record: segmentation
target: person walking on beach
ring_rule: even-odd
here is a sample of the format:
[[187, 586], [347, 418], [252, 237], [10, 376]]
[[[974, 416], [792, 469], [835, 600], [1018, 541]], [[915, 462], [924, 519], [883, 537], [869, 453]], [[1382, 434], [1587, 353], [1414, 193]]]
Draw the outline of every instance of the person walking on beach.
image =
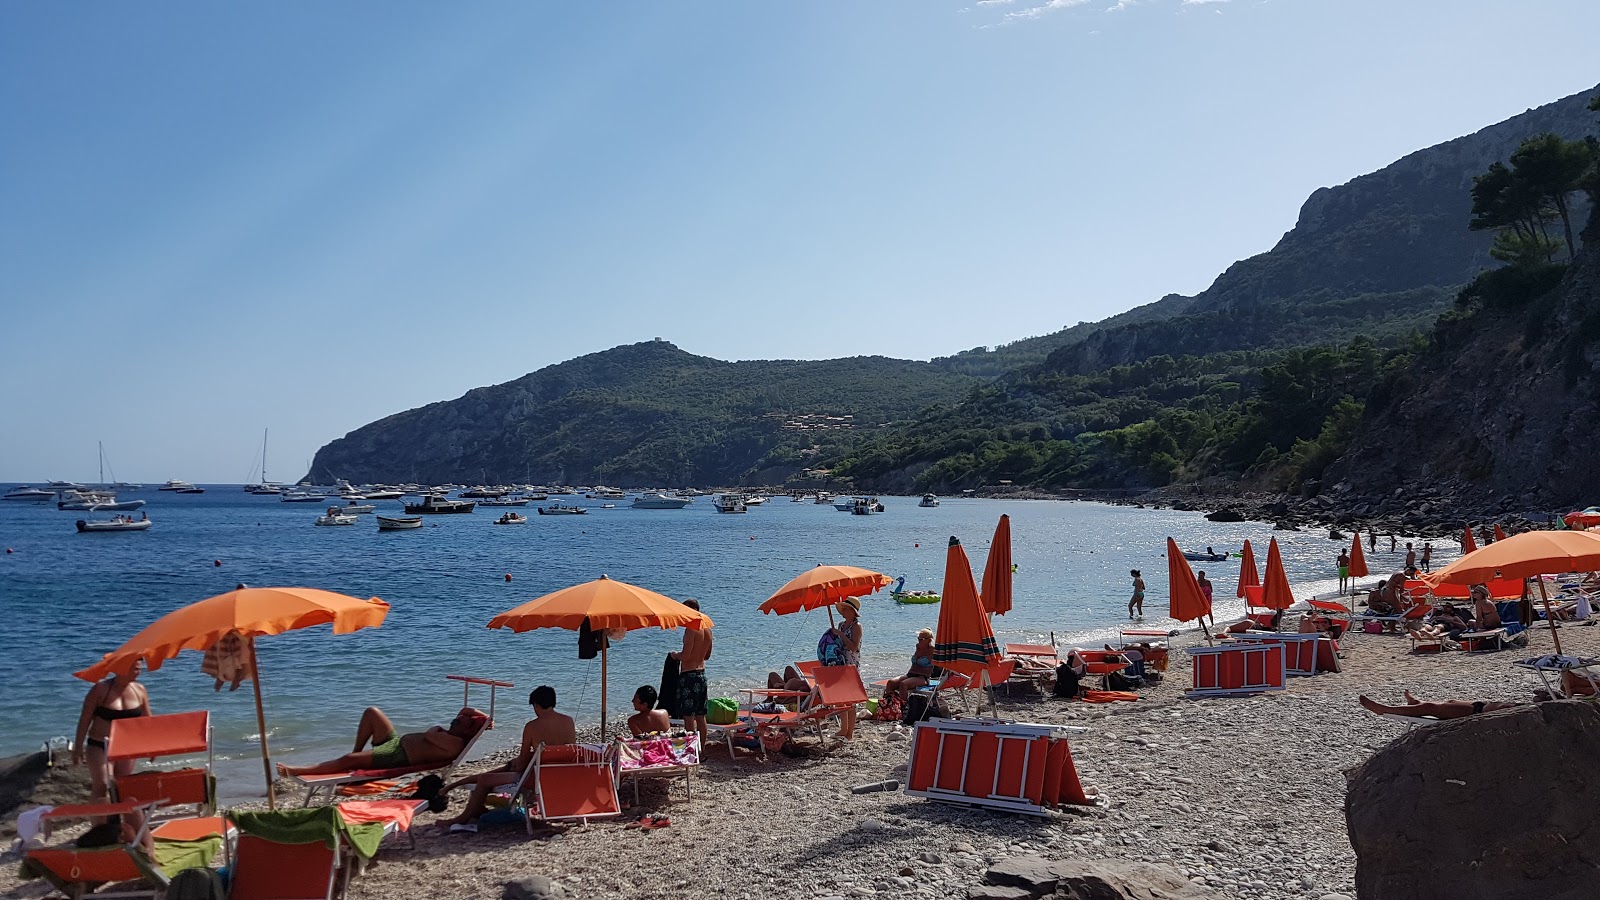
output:
[[1377, 545], [1377, 536], [1375, 531], [1369, 531], [1369, 536], [1368, 540], [1369, 546], [1369, 552], [1376, 553]]
[[1210, 619], [1210, 625], [1215, 626], [1214, 612], [1211, 608], [1213, 593], [1213, 586], [1207, 577], [1205, 571], [1202, 570], [1197, 573], [1197, 582], [1199, 587], [1206, 600]]
[[1341, 549], [1337, 561], [1337, 568], [1339, 580], [1339, 587], [1338, 589], [1341, 594], [1346, 590], [1349, 580], [1349, 575], [1350, 557], [1347, 550]]
[[1424, 542], [1421, 555], [1421, 570], [1424, 572], [1431, 572], [1431, 559], [1433, 550], [1430, 542]]
[[[708, 700], [705, 664], [712, 652], [713, 640], [711, 627], [697, 629], [684, 628], [682, 649], [671, 655], [679, 661], [680, 669], [677, 685], [678, 711], [684, 722], [684, 728], [698, 730], [702, 747], [707, 746], [707, 710]], [[684, 601], [684, 605], [699, 612], [699, 602], [692, 598]]]
[[1405, 546], [1406, 550], [1404, 568], [1408, 573], [1412, 572], [1416, 569], [1417, 555], [1412, 542], [1407, 542]]
[[1145, 590], [1145, 583], [1139, 570], [1130, 570], [1130, 575], [1133, 580], [1133, 592], [1128, 605], [1129, 616], [1130, 620], [1134, 619], [1136, 608], [1138, 618], [1143, 619], [1143, 606]]
[[106, 754], [106, 743], [113, 720], [141, 717], [152, 715], [146, 688], [137, 682], [144, 663], [136, 660], [125, 673], [116, 673], [92, 686], [83, 702], [72, 748], [72, 763], [88, 765], [93, 802], [105, 802], [108, 797], [108, 784], [116, 777], [132, 773], [132, 760], [109, 763]]

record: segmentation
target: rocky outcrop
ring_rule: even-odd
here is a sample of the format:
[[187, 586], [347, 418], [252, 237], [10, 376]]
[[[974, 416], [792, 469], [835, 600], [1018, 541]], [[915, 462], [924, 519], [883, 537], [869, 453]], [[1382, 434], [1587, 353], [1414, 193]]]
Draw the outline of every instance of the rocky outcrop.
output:
[[992, 866], [985, 875], [984, 884], [969, 891], [969, 900], [1030, 900], [1035, 897], [1050, 900], [1220, 900], [1222, 895], [1201, 883], [1193, 882], [1169, 866], [1113, 860], [1095, 860], [1081, 859], [1049, 860], [1039, 856], [1024, 856], [1001, 861]]
[[1588, 771], [1600, 750], [1600, 705], [1589, 699], [1524, 706], [1414, 729], [1379, 751], [1351, 774], [1346, 803], [1348, 830], [1357, 858], [1356, 886], [1361, 900], [1590, 900], [1600, 888], [1600, 818], [1594, 813], [1600, 797]]

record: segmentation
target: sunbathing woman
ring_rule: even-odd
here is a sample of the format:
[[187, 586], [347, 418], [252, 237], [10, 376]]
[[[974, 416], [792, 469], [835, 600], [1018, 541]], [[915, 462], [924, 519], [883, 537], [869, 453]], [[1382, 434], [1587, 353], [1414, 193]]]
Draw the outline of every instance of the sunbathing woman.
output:
[[1404, 691], [1406, 704], [1397, 706], [1384, 705], [1363, 695], [1359, 697], [1360, 704], [1368, 710], [1377, 714], [1395, 715], [1418, 718], [1451, 719], [1461, 718], [1479, 713], [1516, 707], [1523, 704], [1505, 701], [1472, 701], [1454, 700], [1438, 702], [1423, 702], [1414, 697], [1409, 691]]
[[933, 663], [934, 635], [930, 629], [923, 628], [917, 634], [917, 644], [914, 650], [910, 667], [904, 676], [889, 679], [885, 686], [885, 694], [895, 693], [903, 703], [908, 700], [911, 692], [930, 683], [937, 671]]
[[1502, 621], [1497, 608], [1491, 599], [1489, 590], [1485, 584], [1477, 584], [1472, 586], [1470, 592], [1474, 602], [1476, 619], [1475, 623], [1477, 630], [1482, 631], [1490, 630], [1502, 627]]
[[811, 684], [792, 666], [786, 666], [782, 676], [775, 672], [769, 672], [767, 684], [769, 690], [784, 690], [800, 692], [809, 692], [812, 688]]
[[[353, 752], [335, 759], [308, 766], [277, 765], [279, 775], [285, 777], [338, 773], [362, 769], [387, 769], [448, 763], [460, 754], [466, 743], [488, 720], [488, 715], [476, 709], [464, 706], [448, 726], [434, 726], [423, 732], [400, 735], [386, 715], [377, 707], [368, 707], [359, 721]], [[370, 742], [371, 750], [364, 749]]]

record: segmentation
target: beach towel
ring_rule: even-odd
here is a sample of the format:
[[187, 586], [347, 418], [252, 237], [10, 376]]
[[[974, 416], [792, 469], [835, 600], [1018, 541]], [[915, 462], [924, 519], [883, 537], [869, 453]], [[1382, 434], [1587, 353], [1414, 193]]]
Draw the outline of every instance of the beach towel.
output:
[[1122, 691], [1089, 690], [1085, 692], [1082, 698], [1084, 702], [1097, 703], [1107, 703], [1123, 701], [1136, 701], [1140, 698], [1137, 693]]
[[232, 815], [240, 831], [274, 843], [287, 844], [302, 844], [320, 842], [331, 848], [336, 847], [342, 835], [359, 857], [370, 858], [376, 853], [383, 836], [383, 825], [376, 823], [350, 823], [342, 816], [339, 805], [269, 812], [237, 812]]
[[401, 832], [409, 830], [417, 810], [417, 802], [413, 800], [387, 800], [385, 801], [352, 801], [341, 804], [337, 807], [345, 821], [350, 824], [375, 823], [382, 825], [393, 821]]
[[155, 863], [162, 872], [170, 878], [187, 869], [198, 868], [203, 869], [210, 866], [223, 842], [221, 834], [195, 840], [155, 840], [154, 845]]
[[667, 712], [670, 718], [681, 718], [677, 705], [677, 685], [680, 672], [680, 665], [679, 660], [669, 655], [664, 662], [658, 697], [657, 707]]
[[214, 690], [220, 690], [224, 683], [228, 683], [230, 691], [237, 690], [243, 680], [251, 677], [247, 639], [235, 631], [230, 631], [204, 652], [201, 669], [203, 673], [212, 676], [215, 680]]

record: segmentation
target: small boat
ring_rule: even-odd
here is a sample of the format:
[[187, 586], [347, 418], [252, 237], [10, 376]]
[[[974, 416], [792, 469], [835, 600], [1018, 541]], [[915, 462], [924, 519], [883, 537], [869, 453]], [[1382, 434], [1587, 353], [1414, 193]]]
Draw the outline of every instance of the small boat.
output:
[[1213, 551], [1208, 547], [1206, 552], [1192, 551], [1183, 551], [1182, 554], [1185, 559], [1190, 561], [1205, 562], [1215, 562], [1224, 561], [1229, 558], [1229, 553], [1217, 553]]
[[95, 521], [77, 520], [75, 524], [78, 533], [88, 533], [134, 531], [142, 531], [150, 528], [153, 523], [147, 518], [134, 519], [127, 516], [118, 515], [109, 520]]
[[57, 493], [57, 509], [62, 510], [89, 510], [96, 504], [116, 501], [114, 495], [108, 492], [68, 490]]
[[178, 480], [169, 480], [157, 490], [163, 491], [176, 492], [180, 492], [195, 488], [193, 484]]
[[769, 498], [765, 496], [756, 495], [754, 496], [747, 496], [743, 499], [746, 506], [756, 506], [764, 504], [768, 502]]
[[587, 513], [587, 509], [583, 507], [574, 505], [566, 505], [559, 502], [547, 506], [537, 508], [538, 515], [581, 515]]
[[923, 508], [935, 508], [940, 506], [940, 500], [935, 494], [929, 493], [925, 493], [918, 505]]
[[596, 486], [585, 495], [590, 499], [594, 499], [617, 500], [626, 499], [626, 495], [622, 490], [603, 486]]
[[315, 502], [320, 503], [324, 502], [328, 499], [324, 494], [308, 492], [299, 490], [286, 490], [281, 493], [280, 498], [280, 502], [298, 503], [299, 502]]
[[205, 494], [205, 489], [195, 486], [191, 486], [179, 489], [175, 493], [182, 494]]
[[253, 495], [277, 495], [282, 494], [284, 489], [280, 485], [270, 484], [257, 484], [255, 485], [247, 485], [244, 490]]
[[[478, 501], [480, 505], [487, 507], [519, 507], [528, 505], [530, 499], [526, 498], [507, 496], [497, 496], [495, 497]], [[464, 494], [461, 496], [468, 496]]]
[[718, 513], [743, 513], [747, 512], [745, 499], [741, 495], [724, 493], [718, 496], [715, 501], [715, 508]]
[[83, 490], [86, 485], [68, 481], [52, 481], [47, 484], [50, 489], [58, 491], [69, 490]]
[[146, 505], [147, 501], [141, 499], [124, 501], [119, 501], [113, 496], [110, 500], [93, 504], [87, 507], [87, 511], [93, 512], [98, 511], [130, 511], [139, 509]]
[[823, 490], [817, 494], [813, 502], [818, 505], [826, 505], [834, 503], [834, 498], [832, 494]]
[[23, 486], [8, 491], [1, 499], [7, 500], [39, 502], [49, 500], [56, 496], [53, 491]]
[[315, 524], [319, 526], [337, 526], [354, 525], [358, 520], [357, 516], [343, 513], [340, 507], [331, 506], [326, 509], [325, 515], [316, 518]]
[[376, 519], [380, 531], [393, 531], [418, 529], [422, 527], [423, 521], [420, 516], [404, 517], [393, 517], [378, 515]]
[[447, 499], [443, 494], [428, 494], [422, 498], [421, 502], [413, 503], [409, 502], [405, 504], [405, 511], [408, 515], [423, 514], [437, 514], [472, 513], [476, 505], [473, 501], [451, 500]]
[[631, 508], [638, 509], [681, 509], [688, 506], [693, 502], [690, 498], [676, 497], [660, 492], [646, 492], [634, 498]]
[[[876, 497], [857, 497], [852, 499], [848, 507], [848, 511], [855, 515], [869, 515], [884, 512], [884, 507]], [[835, 504], [836, 509], [840, 508], [839, 504]]]
[[506, 512], [492, 524], [501, 525], [526, 524], [528, 520], [527, 516], [512, 512]]
[[464, 498], [488, 500], [500, 498], [510, 493], [509, 489], [494, 487], [477, 486], [460, 492], [459, 496]]
[[340, 513], [346, 515], [355, 515], [374, 514], [376, 507], [374, 504], [369, 504], [359, 503], [354, 500], [350, 500], [346, 506], [338, 507]]
[[899, 604], [930, 604], [939, 603], [941, 599], [941, 593], [934, 591], [927, 591], [896, 591], [891, 593], [891, 597]]
[[397, 490], [378, 489], [376, 490], [368, 490], [364, 492], [366, 500], [381, 500], [402, 499], [403, 493]]

